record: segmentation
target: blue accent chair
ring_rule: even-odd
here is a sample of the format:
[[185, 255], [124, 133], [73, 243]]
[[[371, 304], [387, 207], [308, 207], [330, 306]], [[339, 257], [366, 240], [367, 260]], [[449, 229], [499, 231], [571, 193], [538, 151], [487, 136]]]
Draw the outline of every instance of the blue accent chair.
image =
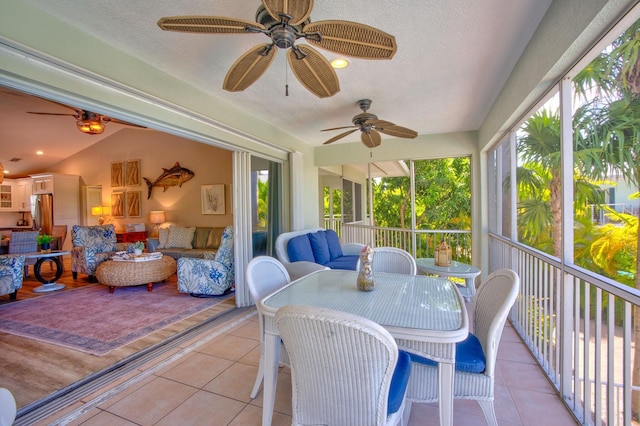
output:
[[89, 282], [96, 282], [95, 275], [97, 267], [105, 261], [110, 259], [117, 251], [131, 251], [133, 243], [117, 243], [117, 241], [114, 224], [105, 224], [107, 225], [89, 226], [84, 226], [74, 225], [71, 232], [72, 240], [71, 261], [72, 275], [73, 279], [77, 279], [78, 272], [89, 275]]
[[0, 255], [0, 295], [5, 295], [9, 294], [12, 301], [17, 299], [17, 291], [22, 287], [23, 279], [25, 257], [21, 255]]
[[[203, 259], [183, 257], [178, 259], [177, 276], [178, 274], [178, 290], [182, 293], [188, 293], [194, 296], [217, 296], [228, 293], [232, 290], [235, 283], [234, 258], [233, 248], [234, 236], [234, 232], [233, 227], [229, 226], [224, 229], [220, 246], [213, 259], [204, 257]], [[205, 256], [210, 255], [205, 252]]]

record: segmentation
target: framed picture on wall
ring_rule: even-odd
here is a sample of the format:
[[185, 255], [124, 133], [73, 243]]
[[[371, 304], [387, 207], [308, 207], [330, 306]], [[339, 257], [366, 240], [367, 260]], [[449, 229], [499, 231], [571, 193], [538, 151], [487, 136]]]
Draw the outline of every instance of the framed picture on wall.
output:
[[125, 218], [125, 193], [122, 191], [117, 191], [112, 193], [111, 198], [111, 216], [115, 218]]
[[141, 191], [127, 191], [126, 196], [126, 213], [128, 217], [141, 217], [141, 210], [140, 205], [141, 195]]
[[111, 187], [119, 187], [124, 186], [124, 162], [111, 162]]
[[224, 184], [212, 184], [210, 185], [201, 185], [201, 196], [202, 214], [225, 214], [225, 192]]
[[140, 160], [126, 160], [125, 173], [125, 186], [140, 186], [141, 182], [140, 173]]

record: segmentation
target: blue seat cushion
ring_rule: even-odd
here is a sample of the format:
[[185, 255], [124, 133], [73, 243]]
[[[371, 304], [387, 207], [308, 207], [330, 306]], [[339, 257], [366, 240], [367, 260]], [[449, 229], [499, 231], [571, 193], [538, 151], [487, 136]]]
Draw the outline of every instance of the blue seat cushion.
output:
[[388, 406], [387, 415], [392, 414], [398, 411], [402, 405], [411, 370], [411, 359], [409, 353], [399, 350], [399, 356], [391, 381], [388, 399]]
[[307, 234], [315, 260], [315, 262], [322, 265], [326, 265], [330, 260], [330, 254], [326, 236], [325, 235], [325, 231], [320, 230], [314, 233]]
[[359, 257], [358, 255], [345, 255], [341, 257], [333, 260], [329, 262], [325, 265], [332, 269], [352, 270], [356, 270], [357, 264]]
[[343, 253], [339, 238], [334, 230], [329, 229], [325, 231], [325, 234], [327, 242], [330, 255], [330, 260], [332, 261], [343, 256]]
[[[455, 370], [472, 373], [481, 373], [485, 371], [486, 365], [486, 359], [480, 343], [477, 337], [470, 332], [468, 336], [464, 341], [457, 343], [456, 348], [456, 355]], [[411, 361], [433, 366], [437, 366], [437, 362], [412, 353], [410, 353]]]
[[308, 236], [306, 234], [291, 238], [287, 244], [287, 251], [289, 258], [291, 262], [302, 261], [307, 261], [316, 263]]

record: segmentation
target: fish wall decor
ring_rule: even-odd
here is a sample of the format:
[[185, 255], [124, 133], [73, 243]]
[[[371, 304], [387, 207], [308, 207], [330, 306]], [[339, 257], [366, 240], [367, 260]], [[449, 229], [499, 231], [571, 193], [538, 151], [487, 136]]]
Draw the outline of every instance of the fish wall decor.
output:
[[194, 177], [194, 172], [186, 168], [180, 166], [179, 162], [176, 162], [173, 167], [169, 169], [163, 168], [163, 173], [152, 183], [148, 178], [144, 177], [143, 178], [148, 187], [148, 199], [151, 199], [152, 187], [164, 187], [163, 193], [169, 186], [177, 186], [181, 187], [183, 183]]

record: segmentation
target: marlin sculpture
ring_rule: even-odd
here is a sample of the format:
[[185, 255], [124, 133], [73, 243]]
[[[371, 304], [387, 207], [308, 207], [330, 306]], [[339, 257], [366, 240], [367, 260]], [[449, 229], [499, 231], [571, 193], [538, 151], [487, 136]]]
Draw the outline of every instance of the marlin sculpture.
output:
[[176, 162], [173, 167], [169, 169], [163, 168], [164, 172], [152, 183], [148, 178], [144, 177], [143, 178], [148, 187], [148, 199], [150, 199], [153, 186], [154, 187], [164, 187], [163, 193], [169, 186], [177, 186], [181, 187], [183, 183], [193, 178], [195, 172], [180, 166], [179, 162]]

